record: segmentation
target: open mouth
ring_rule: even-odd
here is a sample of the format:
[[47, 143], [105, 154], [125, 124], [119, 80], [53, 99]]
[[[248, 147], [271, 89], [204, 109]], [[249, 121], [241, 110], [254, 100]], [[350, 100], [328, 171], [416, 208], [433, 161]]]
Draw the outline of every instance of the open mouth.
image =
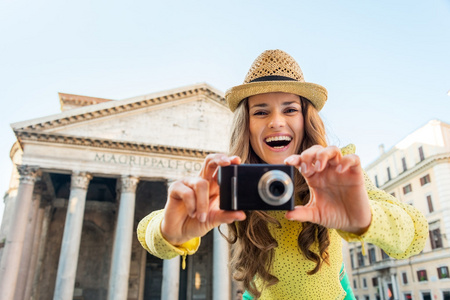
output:
[[288, 136], [272, 136], [274, 137], [269, 137], [265, 139], [265, 143], [270, 147], [277, 149], [280, 149], [285, 147], [290, 144], [291, 140], [292, 142], [292, 137]]

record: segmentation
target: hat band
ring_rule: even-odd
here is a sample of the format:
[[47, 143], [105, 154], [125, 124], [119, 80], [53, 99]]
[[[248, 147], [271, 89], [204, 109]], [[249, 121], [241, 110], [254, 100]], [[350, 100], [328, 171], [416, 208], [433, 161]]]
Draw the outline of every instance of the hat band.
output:
[[289, 77], [276, 75], [268, 75], [270, 76], [265, 76], [253, 79], [249, 83], [255, 82], [268, 81], [296, 81], [298, 80]]

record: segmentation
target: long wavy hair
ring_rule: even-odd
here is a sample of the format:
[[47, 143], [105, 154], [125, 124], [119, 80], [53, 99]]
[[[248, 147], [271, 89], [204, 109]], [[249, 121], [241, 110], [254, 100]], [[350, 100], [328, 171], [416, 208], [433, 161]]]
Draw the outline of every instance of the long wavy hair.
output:
[[[271, 273], [274, 256], [274, 251], [278, 244], [269, 231], [268, 224], [271, 223], [281, 228], [280, 223], [264, 211], [246, 211], [247, 218], [243, 221], [233, 223], [228, 226], [228, 242], [233, 244], [232, 250], [231, 267], [234, 271], [233, 278], [243, 283], [245, 289], [258, 298], [261, 294], [254, 281], [257, 276], [263, 280], [263, 288], [273, 285], [278, 282], [278, 278]], [[299, 249], [307, 259], [316, 263], [315, 267], [306, 274], [312, 275], [319, 271], [323, 262], [328, 263], [329, 254], [327, 250], [330, 243], [328, 231], [324, 226], [308, 222], [304, 222], [303, 228], [298, 237], [298, 245]], [[248, 99], [244, 99], [239, 105], [235, 112], [231, 130], [230, 155], [238, 155], [244, 163], [263, 163], [253, 150], [250, 143]], [[315, 108], [306, 98], [300, 97], [304, 124], [304, 137], [298, 150], [298, 154], [314, 145], [327, 146], [324, 125]], [[297, 172], [295, 176], [295, 198], [303, 205], [307, 204], [310, 198], [309, 188], [304, 178]], [[317, 240], [318, 246], [318, 253], [314, 252], [311, 247]]]

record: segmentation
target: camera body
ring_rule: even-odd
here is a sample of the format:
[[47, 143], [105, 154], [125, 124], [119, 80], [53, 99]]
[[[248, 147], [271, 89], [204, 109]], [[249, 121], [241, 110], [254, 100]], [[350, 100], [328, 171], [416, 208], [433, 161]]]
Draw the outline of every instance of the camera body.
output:
[[285, 165], [255, 164], [243, 164], [241, 165], [232, 165], [219, 168], [218, 175], [218, 181], [220, 188], [220, 209], [225, 210], [294, 210], [294, 167]]

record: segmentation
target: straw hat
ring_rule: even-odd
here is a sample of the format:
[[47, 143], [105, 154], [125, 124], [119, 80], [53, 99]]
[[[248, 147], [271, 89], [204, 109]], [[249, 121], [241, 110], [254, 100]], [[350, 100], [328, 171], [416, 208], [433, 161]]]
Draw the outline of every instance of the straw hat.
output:
[[246, 76], [243, 84], [238, 86], [233, 87], [226, 92], [225, 97], [230, 109], [234, 112], [237, 107], [242, 100], [250, 96], [260, 94], [272, 92], [283, 92], [295, 94], [304, 97], [310, 101], [319, 112], [322, 108], [327, 100], [327, 90], [322, 86], [312, 83], [305, 82], [302, 71], [296, 61], [288, 54], [281, 50], [266, 50], [256, 58]]

